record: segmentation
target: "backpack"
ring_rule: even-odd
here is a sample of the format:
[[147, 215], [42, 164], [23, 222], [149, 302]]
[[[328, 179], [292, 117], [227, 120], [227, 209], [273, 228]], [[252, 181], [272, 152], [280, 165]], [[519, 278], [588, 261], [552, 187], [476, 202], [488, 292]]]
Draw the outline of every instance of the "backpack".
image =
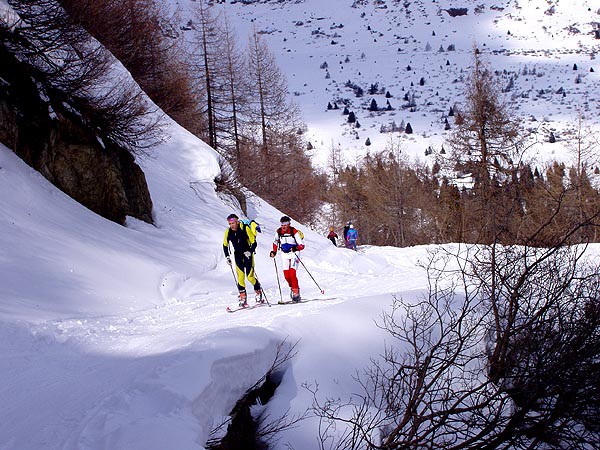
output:
[[259, 224], [254, 220], [244, 219], [240, 219], [239, 222], [243, 224], [245, 228], [246, 226], [250, 231], [256, 239], [256, 237], [257, 233], [261, 233], [261, 229]]

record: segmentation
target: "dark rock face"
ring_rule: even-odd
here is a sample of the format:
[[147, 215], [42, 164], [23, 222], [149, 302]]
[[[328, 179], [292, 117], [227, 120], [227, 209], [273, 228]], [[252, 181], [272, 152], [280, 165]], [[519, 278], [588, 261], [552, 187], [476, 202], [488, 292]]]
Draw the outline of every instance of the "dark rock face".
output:
[[69, 105], [69, 100], [60, 93], [44, 89], [29, 66], [22, 64], [4, 48], [0, 46], [0, 142], [10, 148], [24, 160], [65, 193], [91, 210], [110, 220], [123, 224], [128, 215], [152, 224], [152, 203], [144, 174], [128, 151], [110, 143], [101, 143], [83, 117]]

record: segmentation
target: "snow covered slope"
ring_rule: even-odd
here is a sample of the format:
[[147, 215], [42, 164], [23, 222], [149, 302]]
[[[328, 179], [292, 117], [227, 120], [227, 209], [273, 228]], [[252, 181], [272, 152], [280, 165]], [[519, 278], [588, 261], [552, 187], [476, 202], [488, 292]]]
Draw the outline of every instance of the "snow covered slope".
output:
[[[310, 395], [299, 386], [305, 381], [320, 379], [325, 388], [339, 389], [351, 382], [350, 373], [367, 362], [369, 354], [380, 349], [379, 332], [372, 322], [391, 301], [390, 293], [420, 289], [426, 284], [415, 262], [426, 257], [426, 249], [365, 248], [363, 254], [333, 247], [328, 240], [305, 229], [307, 246], [302, 260], [326, 293], [324, 297], [303, 268], [299, 275], [303, 296], [325, 300], [290, 306], [275, 305], [229, 315], [225, 307], [236, 302], [236, 288], [229, 268], [221, 253], [227, 214], [236, 210], [214, 192], [213, 179], [218, 169], [214, 151], [172, 123], [170, 140], [142, 161], [154, 203], [156, 226], [130, 219], [126, 228], [100, 218], [59, 191], [7, 149], [0, 145], [0, 363], [0, 384], [0, 449], [201, 449], [211, 429], [227, 415], [238, 398], [263, 375], [273, 361], [278, 343], [287, 338], [292, 342], [302, 338], [298, 357], [287, 372], [271, 413], [284, 413], [292, 403], [298, 413], [310, 405]], [[257, 271], [272, 303], [280, 299], [274, 264], [267, 254], [281, 213], [256, 198], [250, 212], [263, 226], [257, 257]], [[284, 438], [305, 448], [313, 447], [317, 424], [310, 421]]]
[[[323, 237], [305, 229], [307, 247], [301, 258], [325, 293], [324, 297], [303, 268], [298, 275], [304, 297], [324, 300], [289, 306], [268, 306], [229, 315], [224, 309], [235, 302], [236, 288], [221, 249], [226, 216], [236, 208], [215, 193], [213, 179], [219, 171], [215, 152], [173, 123], [168, 130], [171, 138], [139, 163], [145, 171], [154, 204], [155, 226], [130, 219], [125, 228], [100, 218], [61, 193], [9, 151], [0, 145], [0, 399], [0, 449], [125, 450], [202, 449], [211, 428], [220, 423], [243, 392], [265, 373], [281, 340], [300, 341], [297, 357], [287, 369], [281, 386], [268, 408], [273, 417], [284, 412], [301, 413], [312, 401], [302, 383], [317, 381], [323, 393], [333, 395], [353, 392], [352, 374], [383, 348], [381, 332], [373, 323], [396, 293], [410, 300], [424, 290], [428, 284], [417, 262], [426, 260], [428, 248], [363, 248], [361, 253], [335, 248]], [[495, 42], [527, 42], [524, 28], [512, 27], [530, 6], [517, 10], [513, 1], [503, 11], [487, 8], [483, 14], [450, 19], [437, 13], [436, 3], [413, 1], [410, 10], [391, 11], [398, 2], [368, 3], [358, 8], [339, 8], [340, 3], [308, 1], [300, 3], [226, 4], [249, 19], [251, 11], [263, 29], [274, 19], [286, 25], [280, 33], [274, 25], [269, 38], [283, 50], [279, 55], [291, 70], [288, 76], [299, 101], [314, 112], [305, 116], [318, 135], [313, 141], [326, 151], [332, 141], [363, 142], [379, 116], [358, 115], [363, 125], [357, 141], [339, 116], [323, 110], [328, 101], [339, 95], [352, 97], [341, 85], [348, 79], [385, 83], [399, 102], [397, 91], [414, 81], [422, 109], [410, 116], [399, 108], [396, 119], [410, 118], [418, 135], [404, 138], [408, 149], [420, 155], [424, 141], [420, 127], [437, 121], [419, 114], [438, 108], [444, 112], [461, 85], [447, 80], [460, 73], [459, 61], [467, 62], [471, 38], [443, 29], [450, 22], [471, 30], [476, 19], [493, 23], [494, 13], [510, 23], [511, 38], [498, 27]], [[524, 52], [508, 46], [491, 61], [508, 61], [520, 74], [535, 61], [536, 75], [528, 83], [565, 81], [574, 75], [571, 62], [578, 62], [582, 75], [591, 59], [571, 48], [561, 21], [552, 30], [558, 34], [552, 56]], [[262, 224], [257, 257], [257, 272], [273, 304], [279, 297], [278, 281], [268, 251], [281, 212], [255, 197], [248, 213]], [[571, 98], [588, 98], [591, 109], [596, 75], [589, 72], [578, 92], [572, 83], [566, 97], [536, 100], [548, 117], [564, 100], [563, 118], [575, 110]], [[316, 449], [317, 423], [312, 418], [284, 435], [276, 448]], [[444, 99], [428, 106], [424, 101], [434, 81], [427, 81], [419, 92], [418, 78], [440, 63], [443, 70], [430, 73]], [[440, 44], [456, 44], [456, 52], [435, 52]], [[383, 59], [393, 61], [394, 72], [374, 65]], [[421, 20], [412, 19], [424, 7], [431, 27]], [[327, 59], [331, 77], [328, 81], [319, 67]], [[588, 35], [573, 35], [588, 51]], [[430, 124], [429, 138], [444, 136]], [[362, 26], [353, 31], [344, 21], [351, 19]], [[447, 59], [453, 71], [443, 76]], [[521, 48], [539, 49], [535, 41]], [[407, 64], [415, 65], [414, 73], [404, 70]], [[325, 35], [311, 32], [320, 27]], [[519, 83], [530, 76], [519, 75]], [[357, 107], [362, 100], [351, 99]]]
[[[531, 149], [531, 155], [546, 160], [551, 158], [568, 159], [564, 146], [576, 124], [577, 112], [581, 111], [590, 126], [598, 130], [599, 68], [595, 58], [600, 46], [600, 4], [591, 0], [499, 0], [494, 2], [437, 0], [431, 1], [367, 0], [226, 1], [214, 6], [215, 10], [225, 12], [235, 24], [241, 43], [254, 27], [263, 34], [287, 77], [295, 101], [300, 105], [309, 128], [308, 137], [314, 148], [314, 161], [325, 167], [330, 148], [339, 145], [347, 162], [354, 162], [368, 151], [374, 152], [399, 139], [404, 153], [424, 160], [428, 146], [439, 152], [448, 132], [444, 127], [450, 107], [461, 102], [465, 77], [472, 62], [473, 46], [477, 45], [498, 75], [500, 86], [506, 89], [506, 99], [540, 143]], [[398, 125], [410, 123], [415, 134], [380, 133], [382, 127], [389, 127], [392, 121]], [[191, 0], [167, 0], [179, 7], [185, 19], [196, 3]], [[361, 128], [349, 125], [342, 113], [344, 102], [356, 115]], [[547, 144], [550, 131], [554, 132], [559, 141], [554, 145]], [[373, 113], [367, 109], [374, 98], [380, 110]], [[359, 86], [364, 92], [363, 97], [357, 97], [351, 85]], [[328, 103], [338, 102], [339, 110], [327, 110]], [[411, 113], [406, 94], [417, 106]], [[377, 85], [377, 94], [368, 94], [371, 85]], [[388, 100], [392, 110], [386, 110]], [[371, 146], [364, 145], [368, 137]]]

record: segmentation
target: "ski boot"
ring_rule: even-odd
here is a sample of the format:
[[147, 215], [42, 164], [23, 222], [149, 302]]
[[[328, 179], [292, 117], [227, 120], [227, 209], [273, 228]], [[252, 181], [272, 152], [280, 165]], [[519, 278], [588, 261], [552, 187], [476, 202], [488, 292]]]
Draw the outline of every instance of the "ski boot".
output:
[[262, 289], [255, 289], [255, 299], [257, 304], [260, 304], [265, 303], [264, 293], [263, 293]]
[[245, 291], [240, 291], [239, 294], [239, 307], [244, 308], [248, 307], [247, 299], [247, 295]]
[[293, 302], [300, 302], [301, 300], [300, 292], [299, 289], [292, 289], [291, 294], [291, 298]]

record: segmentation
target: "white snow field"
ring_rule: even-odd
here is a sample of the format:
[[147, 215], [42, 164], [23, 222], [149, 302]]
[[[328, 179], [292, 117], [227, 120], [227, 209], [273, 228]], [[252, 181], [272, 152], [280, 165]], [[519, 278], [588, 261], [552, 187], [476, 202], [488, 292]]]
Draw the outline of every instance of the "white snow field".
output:
[[[237, 303], [234, 281], [221, 249], [227, 214], [240, 212], [230, 199], [217, 195], [213, 181], [219, 170], [215, 151], [173, 123], [166, 129], [171, 138], [139, 161], [146, 175], [154, 205], [155, 226], [129, 218], [125, 228], [101, 218], [63, 194], [1, 144], [0, 148], [0, 450], [202, 450], [212, 428], [220, 424], [246, 389], [263, 376], [273, 362], [279, 342], [298, 342], [297, 355], [287, 366], [282, 383], [266, 408], [271, 416], [302, 414], [311, 404], [311, 395], [302, 385], [318, 383], [322, 395], [347, 396], [358, 389], [351, 376], [384, 350], [385, 334], [374, 324], [396, 295], [414, 299], [427, 289], [426, 273], [419, 267], [433, 247], [397, 248], [362, 247], [359, 253], [339, 248], [301, 224], [293, 223], [305, 232], [307, 245], [301, 259], [320, 287], [302, 267], [298, 273], [303, 297], [316, 300], [296, 305], [274, 305], [280, 296], [274, 263], [268, 254], [282, 212], [253, 196], [247, 214], [261, 224], [256, 270], [272, 305], [229, 314], [226, 307]], [[353, 1], [308, 1], [249, 5], [228, 2], [222, 5], [236, 20], [240, 37], [254, 24], [266, 34], [306, 118], [317, 164], [325, 166], [330, 146], [341, 144], [348, 163], [384, 147], [389, 136], [379, 133], [379, 126], [392, 120], [411, 122], [416, 134], [399, 136], [406, 153], [419, 158], [429, 144], [440, 148], [445, 136], [442, 118], [452, 104], [460, 101], [461, 73], [467, 70], [473, 41], [486, 46], [492, 67], [516, 78], [514, 91], [506, 93], [527, 119], [527, 126], [546, 131], [571, 129], [579, 107], [597, 127], [598, 70], [590, 73], [599, 42], [590, 34], [600, 6], [591, 1], [561, 0], [552, 16], [546, 0], [501, 1], [477, 14], [451, 18], [443, 10], [454, 2], [412, 0], [410, 10], [390, 8], [398, 2], [367, 2], [365, 7], [352, 8]], [[348, 79], [364, 86], [377, 82], [391, 91], [394, 111], [370, 116], [361, 104], [371, 98], [356, 99], [343, 85]], [[317, 449], [317, 420], [312, 418], [283, 433], [275, 448]], [[338, 112], [326, 111], [327, 101], [348, 97], [363, 127], [351, 130]], [[536, 151], [542, 156], [566, 157], [561, 142], [556, 148], [542, 143]], [[407, 90], [417, 95], [419, 108], [413, 114], [400, 105]], [[576, 84], [572, 64], [577, 63], [583, 82]], [[322, 63], [327, 62], [331, 77], [326, 79]], [[170, 0], [173, 5], [189, 6], [191, 2]], [[362, 145], [367, 137], [374, 143], [368, 150]], [[470, 9], [480, 2], [465, 0]], [[563, 85], [568, 95], [555, 94]], [[386, 104], [379, 93], [377, 103]]]
[[[156, 227], [130, 218], [126, 228], [105, 220], [64, 195], [5, 147], [0, 147], [0, 249], [0, 401], [0, 449], [202, 449], [210, 430], [221, 422], [244, 391], [262, 377], [273, 361], [278, 342], [300, 340], [297, 353], [273, 401], [268, 414], [301, 413], [310, 405], [310, 395], [300, 384], [319, 380], [322, 392], [350, 390], [351, 375], [383, 349], [382, 333], [373, 323], [392, 302], [392, 293], [413, 296], [426, 286], [424, 274], [415, 264], [427, 257], [427, 248], [400, 249], [367, 247], [358, 253], [333, 246], [327, 239], [297, 224], [305, 232], [307, 245], [301, 259], [324, 292], [324, 296], [303, 268], [298, 272], [303, 296], [320, 301], [281, 306], [274, 263], [268, 254], [281, 213], [258, 199], [251, 205], [252, 215], [262, 225], [257, 256], [257, 272], [273, 305], [229, 314], [225, 308], [237, 302], [232, 273], [221, 253], [227, 214], [238, 211], [216, 196], [212, 180], [218, 170], [214, 151], [175, 125], [171, 125], [172, 138], [142, 162], [154, 202]], [[316, 422], [308, 420], [282, 437], [281, 445], [292, 441], [297, 448], [316, 448]]]

